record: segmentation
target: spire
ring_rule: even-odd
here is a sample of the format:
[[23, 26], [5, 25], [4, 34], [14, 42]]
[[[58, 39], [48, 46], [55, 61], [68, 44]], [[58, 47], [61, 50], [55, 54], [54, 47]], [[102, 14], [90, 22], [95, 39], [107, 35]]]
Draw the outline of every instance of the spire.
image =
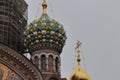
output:
[[43, 8], [43, 14], [44, 14], [48, 13], [46, 11], [47, 7], [47, 3], [46, 0], [43, 0], [42, 6]]

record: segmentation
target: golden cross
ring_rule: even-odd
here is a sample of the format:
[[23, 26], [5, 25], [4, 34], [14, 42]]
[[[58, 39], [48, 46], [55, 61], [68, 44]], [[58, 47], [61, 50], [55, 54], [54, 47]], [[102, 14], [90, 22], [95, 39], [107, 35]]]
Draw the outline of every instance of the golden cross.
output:
[[80, 47], [82, 43], [81, 43], [78, 39], [76, 44], [77, 46], [75, 48], [76, 51], [79, 52], [80, 52]]

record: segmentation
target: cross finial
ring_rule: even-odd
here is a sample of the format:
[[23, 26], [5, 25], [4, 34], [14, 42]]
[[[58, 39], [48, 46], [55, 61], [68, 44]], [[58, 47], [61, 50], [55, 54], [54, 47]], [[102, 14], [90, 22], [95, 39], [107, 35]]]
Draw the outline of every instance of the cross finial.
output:
[[82, 43], [78, 40], [77, 41], [75, 49], [76, 50], [78, 54], [78, 58], [77, 59], [79, 65], [80, 63], [80, 47]]
[[82, 43], [78, 40], [77, 41], [75, 49], [77, 52], [80, 52], [80, 47]]

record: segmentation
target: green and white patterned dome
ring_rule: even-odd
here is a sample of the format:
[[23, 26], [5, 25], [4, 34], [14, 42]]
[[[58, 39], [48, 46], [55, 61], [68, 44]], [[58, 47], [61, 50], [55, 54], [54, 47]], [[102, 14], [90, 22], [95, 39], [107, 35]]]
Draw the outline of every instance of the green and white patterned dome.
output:
[[[60, 53], [62, 52], [62, 49], [65, 44], [66, 38], [66, 32], [64, 30], [63, 25], [62, 25], [53, 19], [52, 19], [48, 16], [46, 12], [44, 13], [43, 13], [41, 17], [37, 20], [35, 20], [27, 26], [26, 27], [25, 31], [24, 32], [24, 44], [29, 50], [31, 52], [38, 50], [45, 49], [49, 49], [57, 51]], [[42, 5], [44, 10], [44, 7], [47, 7], [46, 3], [44, 6], [44, 4]]]

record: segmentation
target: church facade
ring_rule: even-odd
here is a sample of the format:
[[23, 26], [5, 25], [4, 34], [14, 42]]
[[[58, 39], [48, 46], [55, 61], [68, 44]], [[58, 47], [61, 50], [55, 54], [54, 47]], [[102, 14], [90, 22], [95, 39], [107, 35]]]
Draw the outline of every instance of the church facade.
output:
[[[0, 80], [66, 80], [66, 78], [61, 78], [61, 74], [60, 70], [61, 60], [60, 55], [65, 44], [67, 37], [66, 38], [66, 33], [63, 27], [60, 23], [55, 20], [50, 18], [47, 13], [47, 4], [46, 0], [43, 0], [42, 6], [43, 8], [43, 12], [41, 15], [41, 17], [35, 20], [28, 25], [27, 24], [28, 15], [27, 14], [28, 7], [27, 3], [23, 0], [1, 0], [0, 3]], [[71, 80], [90, 80], [87, 78], [83, 78], [84, 76], [81, 78], [80, 76], [80, 79], [75, 78], [71, 78]], [[31, 55], [29, 59], [23, 55], [25, 54], [23, 53], [28, 53]], [[83, 71], [82, 75], [84, 73]], [[81, 76], [81, 71], [80, 74]]]
[[0, 80], [43, 80], [42, 76], [39, 70], [39, 69], [36, 68], [32, 62], [25, 57], [24, 58], [23, 53], [25, 49], [25, 47], [23, 43], [23, 33], [27, 24], [27, 8], [28, 6], [24, 0], [0, 0]]
[[[44, 0], [42, 5], [43, 9], [43, 13], [39, 19], [32, 22], [27, 26], [27, 8], [28, 6], [24, 0], [1, 0], [0, 3], [0, 80], [61, 80], [60, 65], [61, 64], [60, 59], [60, 55], [62, 51], [62, 49], [65, 43], [66, 37], [65, 32], [62, 25], [53, 19], [52, 19], [48, 16], [46, 11], [47, 7], [47, 4], [45, 0]], [[31, 55], [30, 60], [26, 57], [22, 54], [24, 54], [27, 49], [27, 53], [30, 53]]]

